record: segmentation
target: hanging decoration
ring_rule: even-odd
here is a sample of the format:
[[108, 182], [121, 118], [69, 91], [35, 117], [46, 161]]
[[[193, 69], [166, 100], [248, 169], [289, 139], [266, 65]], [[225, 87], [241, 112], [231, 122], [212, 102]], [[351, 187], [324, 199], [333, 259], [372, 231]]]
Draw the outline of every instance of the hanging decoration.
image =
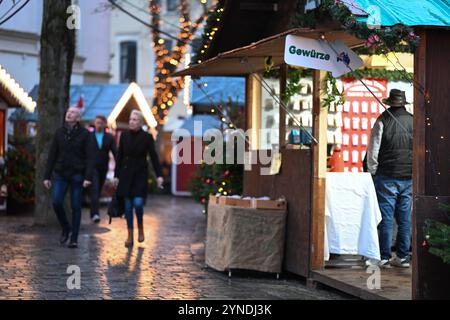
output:
[[345, 75], [341, 78], [352, 78], [357, 79], [364, 78], [368, 78], [385, 79], [389, 81], [410, 81], [413, 77], [413, 73], [410, 73], [403, 70], [395, 70], [377, 69], [373, 69], [363, 68], [365, 69], [356, 70]]
[[336, 78], [332, 76], [330, 72], [328, 72], [327, 75], [324, 80], [323, 87], [323, 89], [324, 87], [326, 92], [325, 96], [322, 101], [322, 107], [327, 108], [329, 111], [332, 104], [336, 106], [340, 105], [344, 105], [345, 101], [345, 94], [344, 90], [340, 91], [339, 90], [337, 84], [337, 80]]

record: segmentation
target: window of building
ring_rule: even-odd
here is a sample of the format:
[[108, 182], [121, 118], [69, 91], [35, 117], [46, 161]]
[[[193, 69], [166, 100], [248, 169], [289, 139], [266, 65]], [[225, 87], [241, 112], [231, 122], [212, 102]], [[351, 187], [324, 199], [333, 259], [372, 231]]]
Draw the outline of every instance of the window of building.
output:
[[358, 130], [359, 128], [360, 118], [356, 118], [356, 117], [351, 120], [353, 120], [352, 123], [352, 127], [354, 130]]
[[343, 137], [343, 142], [344, 146], [350, 145], [349, 144], [350, 136], [348, 134], [344, 134]]
[[179, 4], [178, 2], [180, 1], [176, 0], [167, 0], [167, 11], [173, 11], [177, 10], [178, 4]]
[[363, 134], [361, 137], [361, 141], [362, 139], [361, 143], [363, 146], [367, 146], [368, 144], [368, 138], [367, 134]]
[[373, 113], [377, 113], [378, 109], [378, 104], [375, 102], [371, 102], [371, 112]]
[[352, 104], [353, 113], [359, 113], [359, 102], [357, 101], [353, 101]]
[[359, 152], [355, 150], [353, 151], [352, 152], [352, 163], [358, 163], [359, 159]]
[[354, 146], [358, 146], [359, 144], [359, 135], [355, 134], [353, 134], [352, 137], [352, 145]]
[[120, 83], [128, 83], [136, 81], [137, 67], [137, 45], [135, 41], [126, 41], [120, 43]]

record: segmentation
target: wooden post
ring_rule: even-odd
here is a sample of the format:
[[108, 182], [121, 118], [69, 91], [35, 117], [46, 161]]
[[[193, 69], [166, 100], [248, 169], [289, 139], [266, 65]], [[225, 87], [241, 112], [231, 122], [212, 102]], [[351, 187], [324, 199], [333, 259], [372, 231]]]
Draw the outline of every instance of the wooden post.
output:
[[324, 268], [324, 237], [325, 215], [325, 190], [327, 163], [327, 116], [328, 110], [321, 106], [321, 97], [323, 93], [322, 87], [326, 72], [314, 70], [313, 75], [313, 109], [312, 113], [313, 119], [313, 135], [317, 140], [319, 144], [312, 143], [312, 164], [311, 201], [312, 205], [311, 212], [312, 216], [311, 223], [311, 235], [310, 239], [311, 245], [311, 255], [310, 262], [311, 270]]
[[[279, 148], [280, 150], [285, 147], [286, 141], [286, 112], [284, 108], [280, 106], [279, 109]], [[288, 67], [285, 63], [280, 66], [280, 99], [284, 102], [286, 107], [288, 107], [288, 102], [285, 98], [286, 94], [287, 78]]]
[[[414, 91], [414, 122], [413, 126], [414, 130], [413, 137], [414, 141], [413, 146], [413, 199], [420, 195], [425, 195], [425, 165], [426, 161], [425, 152], [426, 115], [425, 104], [425, 96], [415, 88]], [[414, 76], [416, 81], [425, 89], [426, 85], [425, 81], [426, 77], [426, 32], [423, 30], [418, 34], [420, 38], [420, 44], [414, 56]], [[419, 244], [417, 242], [417, 208], [413, 204], [412, 223], [412, 251], [413, 257], [417, 257], [417, 249]], [[412, 298], [417, 300], [418, 294], [418, 259], [412, 259]]]
[[249, 150], [258, 150], [260, 145], [259, 130], [261, 127], [261, 85], [258, 80], [256, 80], [253, 74], [249, 74], [246, 78], [246, 118], [246, 130], [251, 129], [251, 133]]

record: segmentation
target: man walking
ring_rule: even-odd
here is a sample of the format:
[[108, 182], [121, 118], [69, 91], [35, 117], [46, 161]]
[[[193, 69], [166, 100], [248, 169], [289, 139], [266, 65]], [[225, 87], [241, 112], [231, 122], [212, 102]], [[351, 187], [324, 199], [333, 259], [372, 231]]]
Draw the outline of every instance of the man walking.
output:
[[[48, 189], [52, 188], [52, 203], [59, 222], [62, 228], [62, 234], [60, 240], [60, 244], [65, 244], [70, 236], [69, 248], [76, 248], [81, 219], [82, 187], [86, 188], [91, 184], [93, 163], [92, 158], [93, 150], [91, 141], [88, 130], [82, 127], [79, 123], [81, 118], [80, 109], [71, 106], [66, 113], [64, 125], [55, 132], [49, 154], [43, 184]], [[64, 207], [64, 199], [69, 187], [70, 192], [72, 215], [72, 225], [70, 225], [67, 219]], [[53, 172], [53, 181], [50, 180]]]
[[[402, 267], [410, 267], [409, 251], [411, 238], [411, 215], [412, 193], [412, 152], [413, 116], [405, 110], [406, 101], [405, 92], [397, 89], [391, 89], [388, 99], [383, 99], [383, 103], [391, 107], [381, 114], [375, 123], [371, 133], [371, 138], [367, 155], [367, 164], [368, 170], [374, 177], [374, 182], [383, 221], [378, 225], [381, 257], [380, 267], [387, 267], [393, 266]], [[396, 258], [391, 259], [391, 249], [394, 217], [398, 225]]]
[[116, 147], [114, 137], [109, 133], [105, 132], [107, 121], [105, 117], [101, 115], [97, 115], [94, 124], [95, 130], [91, 135], [94, 146], [94, 166], [92, 178], [92, 184], [90, 188], [90, 194], [91, 216], [92, 221], [96, 223], [100, 222], [99, 202], [101, 193], [106, 177], [108, 171], [109, 157], [109, 152], [112, 152], [113, 156], [116, 157]]

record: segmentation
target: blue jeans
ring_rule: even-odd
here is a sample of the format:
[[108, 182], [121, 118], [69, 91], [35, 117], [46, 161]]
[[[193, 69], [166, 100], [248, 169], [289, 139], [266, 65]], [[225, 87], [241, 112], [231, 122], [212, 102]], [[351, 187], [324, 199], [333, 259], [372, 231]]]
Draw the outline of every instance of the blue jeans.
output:
[[382, 216], [382, 221], [378, 226], [380, 246], [381, 259], [391, 259], [391, 252], [393, 229], [393, 222], [395, 217], [398, 226], [397, 241], [397, 257], [402, 259], [408, 257], [411, 239], [411, 218], [412, 196], [412, 179], [403, 180], [380, 175], [376, 175], [374, 180], [378, 201]]
[[[80, 227], [81, 219], [82, 190], [83, 176], [79, 174], [68, 177], [63, 177], [57, 174], [54, 175], [52, 194], [52, 203], [59, 222], [64, 231], [72, 231], [70, 242], [77, 242], [78, 235]], [[72, 227], [68, 222], [64, 208], [64, 198], [70, 186], [71, 205], [72, 213]]]
[[124, 200], [125, 218], [126, 216], [128, 230], [129, 229], [133, 229], [133, 208], [135, 209], [138, 225], [143, 225], [143, 214], [144, 198], [140, 197], [126, 197]]

